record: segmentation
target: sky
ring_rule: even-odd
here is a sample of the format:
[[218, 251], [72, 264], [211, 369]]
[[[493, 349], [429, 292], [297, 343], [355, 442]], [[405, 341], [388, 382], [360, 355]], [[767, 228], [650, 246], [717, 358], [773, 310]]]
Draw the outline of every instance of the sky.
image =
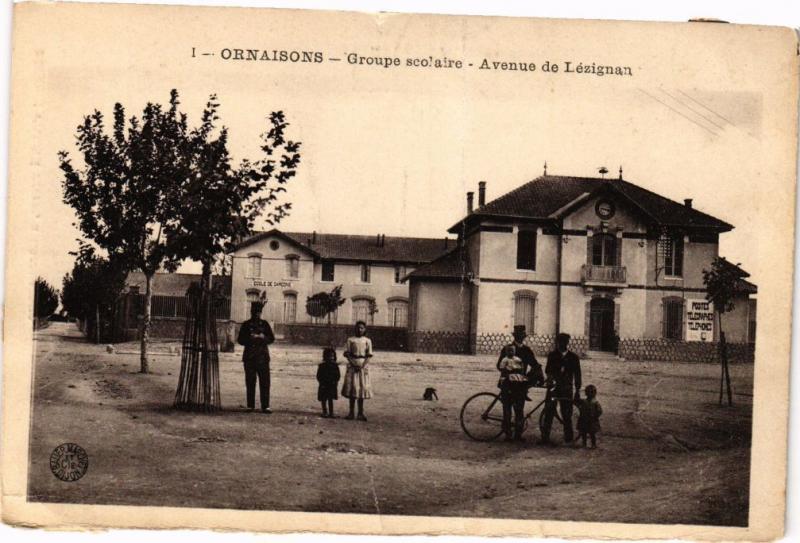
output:
[[[220, 32], [201, 38], [197, 28], [184, 28], [167, 36], [148, 34], [120, 18], [95, 29], [90, 18], [79, 25], [59, 24], [50, 29], [58, 50], [44, 50], [40, 56], [40, 97], [32, 123], [38, 160], [30, 177], [35, 186], [36, 272], [56, 286], [71, 268], [78, 237], [72, 209], [63, 204], [57, 154], [62, 148], [75, 155], [75, 129], [85, 115], [97, 108], [110, 116], [115, 102], [121, 102], [130, 114], [139, 114], [147, 101], [168, 102], [170, 88], [179, 89], [183, 109], [195, 123], [209, 94], [219, 95], [221, 121], [230, 129], [230, 148], [235, 159], [259, 158], [259, 139], [270, 111], [283, 109], [290, 123], [289, 136], [302, 142], [300, 168], [287, 193], [294, 210], [279, 228], [336, 233], [402, 235], [441, 237], [465, 212], [465, 193], [485, 179], [489, 201], [542, 174], [545, 161], [552, 175], [594, 176], [604, 166], [614, 175], [621, 165], [625, 179], [680, 202], [692, 197], [696, 208], [737, 226], [721, 238], [721, 253], [758, 276], [753, 251], [760, 241], [753, 221], [762, 205], [758, 192], [749, 189], [764, 173], [761, 159], [763, 100], [761, 92], [699, 74], [688, 85], [660, 73], [672, 50], [654, 51], [645, 58], [629, 47], [638, 40], [635, 29], [623, 34], [601, 54], [578, 40], [580, 32], [541, 26], [533, 42], [520, 32], [498, 45], [474, 23], [457, 29], [448, 18], [421, 25], [372, 24], [361, 20], [351, 21], [347, 40], [326, 27], [310, 29], [300, 37], [264, 38], [281, 29], [237, 28], [238, 17], [219, 20]], [[484, 59], [537, 62], [538, 70], [532, 74], [484, 70], [387, 69], [347, 64], [347, 54], [462, 58], [478, 64]], [[344, 60], [320, 65], [222, 60], [221, 50], [234, 47], [318, 51]], [[634, 78], [620, 78], [542, 73], [542, 61], [550, 59], [564, 67], [564, 60], [610, 63], [633, 67]], [[441, 42], [423, 46], [416, 36], [441, 34]], [[198, 265], [188, 264], [182, 271], [199, 271]], [[494, 19], [492, 23], [502, 28], [506, 20]]]

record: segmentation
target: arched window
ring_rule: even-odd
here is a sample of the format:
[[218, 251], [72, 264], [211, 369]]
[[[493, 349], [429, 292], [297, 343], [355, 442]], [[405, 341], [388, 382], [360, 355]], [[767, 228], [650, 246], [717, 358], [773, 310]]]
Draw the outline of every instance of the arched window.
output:
[[299, 265], [300, 261], [298, 255], [287, 255], [286, 258], [286, 278], [299, 278]]
[[530, 291], [518, 291], [514, 293], [514, 326], [524, 325], [528, 334], [533, 334], [535, 329], [535, 310], [537, 293]]
[[396, 299], [388, 300], [388, 325], [394, 327], [399, 327], [403, 328], [407, 327], [408, 321], [408, 303], [406, 300]]
[[261, 265], [262, 255], [258, 253], [252, 253], [248, 255], [248, 278], [261, 278]]
[[363, 321], [369, 325], [374, 324], [374, 300], [367, 298], [357, 298], [352, 300], [353, 316], [353, 323], [360, 321]]
[[684, 302], [683, 298], [673, 297], [669, 297], [662, 300], [663, 314], [662, 324], [663, 336], [666, 339], [680, 340], [683, 339], [684, 318]]
[[292, 292], [285, 292], [284, 295], [284, 312], [283, 319], [284, 323], [292, 323], [296, 322], [297, 306], [297, 294]]

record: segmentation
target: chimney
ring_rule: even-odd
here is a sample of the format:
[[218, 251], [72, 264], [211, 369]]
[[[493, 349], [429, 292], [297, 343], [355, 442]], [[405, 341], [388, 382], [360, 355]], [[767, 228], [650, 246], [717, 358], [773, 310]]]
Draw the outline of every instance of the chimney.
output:
[[380, 246], [383, 247], [385, 246], [385, 234], [381, 234], [381, 239]]
[[693, 199], [689, 198], [685, 199], [684, 198], [684, 203], [685, 207], [690, 208], [692, 208], [692, 205]]
[[478, 207], [483, 207], [486, 202], [486, 181], [479, 181], [479, 188]]
[[312, 239], [311, 237], [312, 244], [316, 244], [316, 231], [313, 231], [312, 234]]
[[468, 214], [473, 212], [473, 206], [474, 192], [469, 191], [471, 192], [467, 192], [467, 210]]
[[381, 235], [379, 234], [377, 234], [376, 239], [376, 247], [380, 247], [381, 245]]

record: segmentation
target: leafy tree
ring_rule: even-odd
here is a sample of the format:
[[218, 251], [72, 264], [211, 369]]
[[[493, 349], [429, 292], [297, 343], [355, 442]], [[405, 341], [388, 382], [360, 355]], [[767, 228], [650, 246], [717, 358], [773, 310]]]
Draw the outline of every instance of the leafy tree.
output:
[[101, 324], [104, 320], [108, 321], [112, 318], [115, 308], [124, 288], [127, 273], [118, 266], [115, 266], [106, 259], [99, 258], [92, 254], [82, 254], [78, 256], [71, 272], [65, 275], [62, 282], [61, 302], [64, 309], [70, 317], [79, 319], [87, 323], [87, 334], [98, 342], [101, 340]]
[[34, 327], [36, 327], [41, 320], [45, 319], [54, 313], [58, 305], [58, 291], [54, 288], [45, 280], [40, 277], [37, 277], [34, 284]]
[[78, 220], [76, 224], [83, 234], [81, 253], [91, 256], [96, 249], [103, 251], [114, 265], [127, 270], [140, 269], [146, 277], [143, 331], [141, 341], [141, 372], [147, 373], [149, 369], [147, 352], [151, 319], [151, 287], [153, 275], [160, 269], [174, 272], [180, 260], [168, 246], [165, 231], [174, 215], [176, 181], [186, 174], [185, 154], [187, 135], [186, 117], [177, 111], [178, 95], [173, 90], [168, 109], [153, 103], [146, 104], [140, 120], [135, 115], [126, 120], [124, 107], [118, 103], [114, 106], [113, 125], [109, 135], [103, 114], [96, 109], [77, 129], [77, 144], [83, 165], [79, 167], [74, 166], [68, 153], [62, 150], [59, 154], [64, 201], [74, 209]]
[[306, 303], [306, 311], [309, 316], [321, 319], [326, 318], [327, 320], [329, 343], [332, 346], [334, 342], [332, 327], [331, 317], [346, 300], [341, 294], [342, 290], [342, 285], [337, 285], [329, 292], [320, 292], [308, 297]]
[[722, 325], [722, 314], [734, 310], [734, 301], [743, 273], [740, 267], [729, 262], [723, 257], [715, 257], [712, 262], [710, 270], [703, 269], [703, 280], [707, 290], [706, 299], [714, 304], [714, 308], [718, 315], [720, 342], [721, 366], [721, 374], [719, 404], [722, 405], [722, 389], [724, 380], [727, 385], [727, 392], [728, 404], [732, 406], [732, 395], [725, 337]]
[[[173, 220], [166, 226], [165, 233], [177, 257], [202, 263], [201, 293], [198, 307], [202, 315], [195, 319], [206, 327], [192, 337], [193, 350], [201, 356], [186, 358], [186, 371], [182, 368], [181, 374], [190, 377], [207, 374], [211, 387], [199, 387], [192, 383], [180, 381], [176, 404], [182, 407], [214, 407], [207, 398], [217, 398], [213, 383], [217, 383], [215, 357], [218, 348], [213, 315], [212, 270], [215, 266], [225, 269], [225, 254], [233, 251], [235, 244], [252, 233], [255, 222], [259, 217], [272, 226], [288, 215], [292, 203], [279, 201], [280, 194], [286, 191], [286, 185], [295, 174], [300, 162], [300, 143], [286, 139], [288, 124], [282, 111], [269, 114], [267, 130], [261, 137], [262, 157], [255, 161], [245, 160], [235, 167], [228, 151], [228, 129], [218, 125], [220, 105], [215, 94], [211, 95], [205, 106], [199, 126], [189, 131], [181, 159], [184, 163], [183, 175], [178, 176], [174, 194], [177, 199]], [[203, 390], [204, 398], [195, 398], [185, 390]]]

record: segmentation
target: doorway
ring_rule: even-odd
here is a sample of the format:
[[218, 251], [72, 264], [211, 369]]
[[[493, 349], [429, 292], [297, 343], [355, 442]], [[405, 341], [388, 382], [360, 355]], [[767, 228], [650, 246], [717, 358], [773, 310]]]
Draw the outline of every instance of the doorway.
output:
[[610, 351], [614, 350], [614, 339], [615, 333], [614, 320], [615, 306], [613, 300], [605, 298], [593, 298], [590, 303], [589, 341], [591, 350]]

